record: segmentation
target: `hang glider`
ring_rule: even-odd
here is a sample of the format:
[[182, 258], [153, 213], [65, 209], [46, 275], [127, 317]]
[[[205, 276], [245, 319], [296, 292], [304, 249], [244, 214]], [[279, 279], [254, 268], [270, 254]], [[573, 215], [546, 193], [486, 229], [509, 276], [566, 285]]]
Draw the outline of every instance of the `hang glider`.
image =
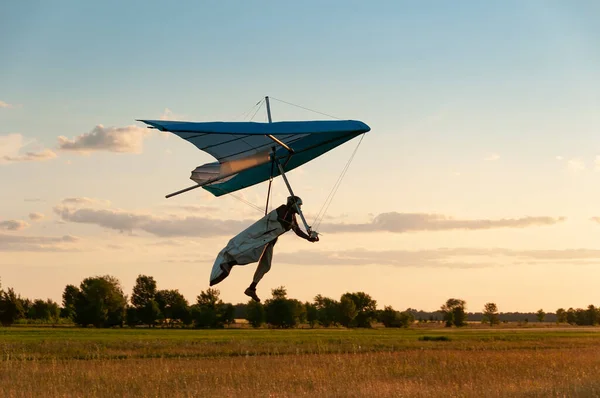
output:
[[269, 122], [194, 122], [151, 120], [137, 120], [161, 131], [173, 133], [214, 157], [216, 161], [205, 164], [192, 171], [190, 177], [197, 185], [169, 194], [167, 198], [201, 187], [217, 197], [249, 187], [281, 175], [284, 179], [289, 191], [293, 194], [285, 173], [298, 167], [320, 156], [346, 142], [369, 131], [370, 127], [361, 121], [351, 120], [328, 120], [272, 122], [269, 101], [269, 97], [265, 97]]
[[268, 180], [281, 174], [278, 169], [271, 172], [272, 155], [279, 161], [287, 160], [283, 166], [284, 171], [290, 171], [318, 157], [332, 149], [371, 129], [360, 121], [347, 120], [319, 121], [293, 121], [268, 123], [248, 122], [177, 122], [154, 120], [140, 120], [161, 131], [168, 131], [192, 143], [199, 149], [215, 157], [217, 161], [205, 164], [192, 171], [190, 178], [201, 187], [218, 197]]

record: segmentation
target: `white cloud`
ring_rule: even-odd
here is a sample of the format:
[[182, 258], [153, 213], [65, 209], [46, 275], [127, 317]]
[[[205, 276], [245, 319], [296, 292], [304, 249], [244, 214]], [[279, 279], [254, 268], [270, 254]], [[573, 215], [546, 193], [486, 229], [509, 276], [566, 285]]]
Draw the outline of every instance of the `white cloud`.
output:
[[45, 217], [44, 214], [37, 212], [33, 212], [29, 214], [29, 216], [30, 220], [35, 221], [39, 221], [43, 219]]
[[3, 159], [10, 162], [14, 162], [37, 161], [41, 161], [53, 159], [57, 157], [56, 153], [49, 149], [45, 149], [40, 152], [27, 152], [23, 155], [11, 156], [4, 156]]
[[498, 154], [491, 154], [484, 158], [484, 160], [489, 161], [495, 161], [501, 158], [500, 157]]
[[600, 224], [600, 217], [591, 217], [590, 220]]
[[582, 171], [586, 169], [585, 163], [581, 159], [577, 158], [575, 158], [567, 161], [567, 168], [571, 171], [576, 173]]
[[163, 112], [159, 118], [159, 120], [174, 120], [174, 115], [172, 111], [168, 108], [165, 108]]
[[165, 108], [163, 112], [159, 117], [159, 121], [160, 120], [181, 121], [187, 118], [187, 116], [182, 114], [174, 113], [171, 109], [167, 108]]
[[[237, 234], [257, 220], [224, 220], [210, 217], [214, 209], [208, 206], [187, 205], [166, 207], [192, 212], [192, 216], [175, 215], [161, 216], [154, 214], [113, 209], [100, 209], [88, 207], [75, 208], [63, 205], [54, 207], [54, 211], [63, 221], [79, 223], [95, 224], [102, 227], [131, 233], [137, 229], [158, 236], [165, 237], [188, 236], [205, 237]], [[354, 224], [348, 223], [325, 223], [320, 230], [325, 233], [359, 233], [388, 232], [401, 233], [421, 231], [470, 230], [483, 230], [495, 228], [521, 228], [544, 225], [551, 225], [564, 221], [564, 217], [529, 217], [491, 220], [487, 219], [463, 220], [435, 214], [401, 213], [392, 212], [377, 215], [371, 222]]]
[[484, 268], [526, 262], [533, 264], [554, 263], [561, 262], [580, 263], [586, 260], [600, 260], [600, 250], [588, 249], [542, 250], [516, 250], [501, 248], [444, 248], [410, 251], [412, 250], [387, 250], [379, 251], [360, 249], [337, 251], [315, 251], [281, 252], [277, 254], [277, 262], [282, 263], [300, 265], [384, 265], [402, 267], [474, 268]]
[[432, 231], [455, 230], [459, 229], [466, 230], [483, 230], [495, 228], [521, 228], [533, 226], [548, 225], [552, 225], [564, 221], [565, 217], [560, 217], [556, 218], [544, 216], [538, 217], [525, 217], [513, 219], [481, 219], [467, 220], [455, 219], [447, 216], [436, 214], [412, 213], [404, 213], [390, 212], [380, 214], [375, 217], [372, 222], [356, 224], [337, 223], [323, 224], [322, 231], [332, 233], [338, 232], [342, 233], [347, 232], [393, 232], [400, 233], [422, 231]]
[[217, 206], [194, 205], [164, 205], [163, 207], [172, 211], [179, 212], [194, 213], [199, 214], [197, 213], [207, 214], [214, 213], [220, 210]]
[[3, 101], [0, 101], [0, 108], [5, 108], [10, 109], [14, 108], [14, 105], [11, 104]]
[[53, 159], [57, 156], [52, 150], [46, 149], [35, 151], [28, 151], [22, 153], [24, 148], [36, 142], [32, 140], [26, 143], [24, 137], [20, 134], [12, 134], [7, 134], [9, 135], [0, 136], [0, 163], [35, 161], [43, 161]]
[[78, 206], [79, 205], [95, 205], [110, 206], [110, 201], [102, 199], [91, 198], [85, 197], [69, 197], [71, 198], [66, 198], [61, 201], [61, 204]]
[[594, 161], [595, 171], [600, 171], [600, 155], [597, 155]]
[[61, 241], [66, 242], [71, 242], [69, 243], [77, 242], [81, 239], [80, 238], [76, 236], [70, 235], [63, 235], [65, 236], [61, 237]]
[[556, 156], [555, 159], [559, 161], [561, 161], [565, 158], [564, 157], [559, 155], [560, 156]]
[[135, 230], [141, 230], [156, 236], [165, 237], [187, 236], [206, 237], [225, 235], [235, 235], [251, 224], [254, 220], [221, 220], [195, 216], [183, 217], [174, 216], [166, 217], [160, 217], [144, 213], [137, 213], [120, 210], [85, 208], [73, 209], [66, 206], [56, 206], [53, 211], [65, 221], [79, 223], [94, 224], [102, 227], [131, 233]]
[[163, 205], [159, 207], [161, 213], [165, 213], [171, 215], [179, 216], [183, 215], [202, 216], [209, 216], [214, 218], [214, 215], [224, 210], [216, 206], [196, 205]]
[[21, 236], [0, 234], [0, 252], [33, 252], [62, 251], [73, 250], [72, 243], [79, 241], [78, 237], [70, 235], [66, 235], [59, 237]]
[[97, 125], [91, 132], [82, 134], [72, 139], [62, 136], [58, 136], [59, 148], [62, 150], [79, 152], [84, 153], [96, 151], [105, 151], [123, 153], [141, 153], [143, 146], [143, 140], [151, 134], [150, 130], [133, 125], [125, 127], [105, 127], [102, 125]]
[[6, 156], [17, 156], [21, 148], [25, 145], [24, 141], [24, 137], [20, 134], [13, 133], [6, 135], [0, 136], [0, 158], [4, 158]]
[[19, 231], [29, 227], [28, 223], [22, 220], [7, 220], [3, 221], [0, 221], [0, 229], [11, 231]]

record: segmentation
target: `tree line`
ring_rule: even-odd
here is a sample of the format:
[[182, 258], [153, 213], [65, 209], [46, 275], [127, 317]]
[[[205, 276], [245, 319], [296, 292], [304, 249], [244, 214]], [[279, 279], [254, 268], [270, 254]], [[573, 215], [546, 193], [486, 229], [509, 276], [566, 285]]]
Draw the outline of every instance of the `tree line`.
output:
[[288, 297], [284, 286], [272, 290], [272, 297], [261, 303], [250, 300], [246, 303], [231, 304], [221, 301], [219, 290], [210, 288], [200, 293], [192, 305], [177, 289], [159, 290], [153, 276], [138, 275], [130, 297], [125, 294], [119, 280], [111, 275], [84, 278], [79, 286], [67, 285], [63, 292], [61, 305], [50, 299], [45, 300], [37, 299], [33, 301], [16, 294], [11, 287], [5, 291], [0, 287], [0, 323], [6, 327], [16, 322], [71, 323], [81, 327], [171, 327], [222, 328], [233, 324], [236, 319], [245, 319], [253, 327], [293, 328], [302, 325], [313, 327], [334, 327], [369, 328], [376, 322], [388, 327], [407, 327], [416, 322], [443, 322], [446, 327], [463, 327], [470, 321], [478, 321], [493, 326], [517, 317], [519, 321], [547, 321], [577, 325], [597, 325], [600, 321], [600, 308], [590, 305], [587, 309], [559, 308], [555, 313], [547, 314], [541, 309], [534, 313], [499, 313], [496, 303], [486, 303], [482, 311], [477, 313], [466, 313], [466, 301], [450, 297], [436, 312], [419, 311], [409, 308], [401, 312], [388, 305], [378, 311], [376, 301], [369, 294], [362, 292], [346, 292], [338, 300], [318, 294], [313, 301], [302, 302]]

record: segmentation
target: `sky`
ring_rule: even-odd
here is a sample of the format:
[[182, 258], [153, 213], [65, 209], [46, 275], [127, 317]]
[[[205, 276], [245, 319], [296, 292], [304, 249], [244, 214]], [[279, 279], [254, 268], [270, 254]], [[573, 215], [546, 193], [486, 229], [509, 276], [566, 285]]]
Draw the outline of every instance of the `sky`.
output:
[[[190, 171], [215, 159], [176, 136], [145, 128], [137, 119], [201, 121], [267, 121], [264, 105], [253, 117], [248, 111], [266, 96], [270, 96], [273, 120], [310, 120], [331, 118], [287, 104], [295, 104], [343, 119], [361, 120], [372, 128], [361, 140], [355, 139], [287, 174], [296, 194], [302, 197], [309, 224], [314, 220], [355, 148], [359, 148], [319, 227], [322, 239], [312, 244], [289, 233], [281, 237], [275, 247], [272, 269], [258, 285], [258, 295], [266, 300], [276, 286], [285, 286], [290, 297], [309, 302], [318, 294], [337, 299], [346, 292], [367, 291], [381, 308], [437, 310], [449, 298], [465, 299], [468, 311], [481, 311], [486, 302], [495, 302], [502, 313], [600, 305], [597, 286], [600, 275], [600, 142], [600, 49], [599, 2], [530, 1], [497, 2], [385, 1], [129, 2], [5, 2], [0, 8], [0, 283], [29, 298], [60, 300], [66, 284], [79, 285], [85, 277], [110, 274], [118, 278], [129, 296], [138, 275], [153, 275], [160, 289], [178, 289], [191, 302], [209, 286], [209, 273], [217, 254], [231, 238], [260, 217], [265, 203], [267, 182], [218, 199], [201, 188], [166, 200], [165, 195], [191, 185]], [[247, 302], [243, 292], [251, 281], [255, 264], [235, 268], [218, 287], [225, 302]], [[284, 202], [288, 192], [280, 177], [273, 182], [273, 203]]]

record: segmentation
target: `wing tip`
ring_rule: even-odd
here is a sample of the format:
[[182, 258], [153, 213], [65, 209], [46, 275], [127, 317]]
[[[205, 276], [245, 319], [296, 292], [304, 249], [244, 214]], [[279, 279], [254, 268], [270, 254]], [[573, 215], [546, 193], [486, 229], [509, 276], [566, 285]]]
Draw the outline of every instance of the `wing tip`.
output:
[[148, 125], [148, 127], [147, 128], [160, 130], [161, 131], [167, 131], [161, 124], [156, 121], [150, 120], [139, 119], [135, 119], [136, 121], [144, 123]]

